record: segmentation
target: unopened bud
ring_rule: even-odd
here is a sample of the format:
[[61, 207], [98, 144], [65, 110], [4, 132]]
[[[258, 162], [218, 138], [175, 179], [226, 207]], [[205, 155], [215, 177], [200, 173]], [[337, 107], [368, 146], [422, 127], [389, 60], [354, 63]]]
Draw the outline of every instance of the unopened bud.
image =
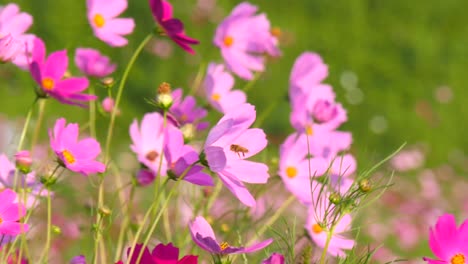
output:
[[57, 182], [57, 178], [52, 176], [43, 176], [40, 178], [40, 182], [47, 188], [50, 188], [52, 186]]
[[137, 173], [136, 178], [137, 183], [141, 186], [146, 186], [152, 183], [154, 180], [156, 176], [155, 175], [153, 172], [147, 169], [142, 169]]
[[60, 235], [62, 233], [61, 228], [55, 225], [53, 225], [52, 224], [51, 229], [54, 234]]
[[339, 193], [333, 192], [335, 193], [330, 194], [329, 199], [330, 202], [334, 204], [338, 204], [341, 200], [341, 195]]
[[164, 82], [160, 84], [158, 88], [158, 94], [170, 94], [171, 92], [171, 87], [169, 83]]
[[24, 151], [20, 151], [15, 154], [15, 162], [17, 167], [22, 173], [26, 174], [30, 172], [31, 171], [32, 159], [30, 152], [26, 150], [22, 150]]
[[[107, 97], [102, 101], [101, 105], [103, 110], [108, 113], [112, 113], [112, 112], [114, 109], [115, 105], [115, 101], [111, 97]], [[118, 115], [120, 114], [120, 110], [118, 108], [116, 114]]]
[[159, 107], [166, 111], [167, 110], [170, 108], [173, 102], [173, 98], [171, 94], [169, 93], [170, 94], [161, 93], [163, 94], [158, 94], [157, 99], [157, 103]]
[[362, 192], [366, 193], [370, 191], [372, 187], [371, 184], [371, 182], [367, 179], [363, 179], [359, 181], [359, 188]]
[[99, 213], [104, 216], [108, 216], [111, 215], [112, 211], [106, 206], [103, 206], [99, 208]]
[[100, 80], [101, 84], [102, 84], [107, 88], [111, 88], [115, 83], [115, 82], [114, 78], [110, 77], [105, 77]]

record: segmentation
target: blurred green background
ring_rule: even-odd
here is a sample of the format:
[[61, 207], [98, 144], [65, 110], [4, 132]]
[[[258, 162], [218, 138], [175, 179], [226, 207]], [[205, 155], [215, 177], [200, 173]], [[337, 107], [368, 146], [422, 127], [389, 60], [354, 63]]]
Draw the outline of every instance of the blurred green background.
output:
[[[461, 171], [463, 167], [455, 156], [465, 156], [468, 149], [468, 139], [465, 132], [468, 122], [467, 92], [468, 74], [468, 25], [466, 17], [467, 2], [456, 0], [437, 1], [377, 0], [332, 1], [318, 0], [271, 1], [249, 1], [259, 6], [260, 11], [267, 13], [272, 25], [281, 28], [283, 34], [282, 57], [270, 62], [266, 71], [248, 93], [248, 101], [255, 105], [260, 115], [272, 104], [278, 102], [263, 124], [273, 144], [279, 144], [292, 130], [289, 124], [290, 108], [286, 99], [290, 72], [295, 59], [304, 51], [318, 52], [329, 66], [329, 76], [326, 82], [332, 84], [339, 100], [347, 108], [349, 121], [339, 129], [353, 132], [354, 141], [352, 150], [358, 158], [358, 170], [368, 168], [386, 156], [405, 142], [409, 144], [422, 144], [426, 150], [428, 168], [451, 162], [455, 169]], [[156, 56], [146, 49], [131, 72], [121, 105], [122, 113], [117, 121], [117, 137], [113, 150], [128, 149], [130, 142], [128, 130], [131, 121], [154, 109], [146, 100], [154, 97], [157, 86], [164, 81], [171, 83], [173, 87], [183, 87], [187, 92], [192, 86], [195, 75], [211, 61], [221, 62], [220, 52], [211, 42], [217, 25], [239, 1], [191, 1], [173, 0], [174, 14], [185, 22], [187, 35], [201, 40], [201, 44], [195, 47], [197, 54], [193, 57], [174, 45], [171, 57], [165, 58]], [[35, 22], [29, 31], [45, 39], [48, 52], [66, 48], [69, 54], [72, 74], [78, 73], [73, 63], [74, 49], [78, 47], [93, 47], [110, 56], [119, 66], [114, 78], [119, 79], [133, 51], [155, 25], [146, 0], [130, 0], [129, 8], [123, 16], [136, 18], [136, 30], [129, 38], [129, 46], [113, 49], [94, 37], [86, 17], [85, 0], [18, 0], [21, 9], [33, 15]], [[0, 112], [12, 119], [24, 117], [34, 97], [34, 84], [28, 73], [17, 69], [12, 65], [0, 65]], [[47, 127], [51, 127], [56, 118], [62, 116], [73, 122], [86, 122], [88, 114], [86, 110], [68, 106], [49, 99], [46, 107]], [[108, 118], [101, 115], [98, 119], [98, 136], [104, 143]], [[236, 88], [243, 88], [247, 82], [237, 79]], [[106, 93], [104, 88], [96, 86], [97, 93], [103, 97]], [[220, 115], [212, 114], [213, 124]], [[44, 128], [42, 135], [45, 140], [46, 132]]]
[[[351, 130], [354, 136], [353, 148], [361, 165], [371, 164], [385, 156], [404, 142], [427, 144], [429, 166], [446, 162], [454, 151], [468, 149], [468, 138], [463, 131], [468, 120], [468, 108], [466, 104], [466, 86], [468, 63], [468, 27], [464, 11], [468, 4], [458, 0], [436, 1], [409, 1], [404, 0], [382, 1], [375, 0], [331, 1], [308, 0], [304, 1], [251, 1], [267, 14], [273, 26], [281, 27], [284, 39], [283, 56], [269, 64], [266, 72], [248, 93], [248, 100], [256, 105], [259, 114], [277, 99], [281, 101], [264, 122], [264, 127], [276, 142], [292, 131], [288, 119], [290, 109], [286, 99], [290, 71], [296, 57], [305, 51], [317, 51], [329, 66], [330, 72], [327, 82], [333, 85], [338, 97], [348, 111], [349, 121], [340, 129]], [[128, 144], [127, 128], [132, 119], [152, 110], [151, 106], [145, 103], [145, 98], [153, 98], [158, 83], [165, 81], [188, 90], [197, 71], [211, 61], [221, 61], [219, 50], [211, 44], [218, 21], [228, 14], [238, 1], [181, 1], [174, 1], [175, 15], [185, 21], [187, 34], [201, 40], [194, 56], [189, 55], [174, 45], [172, 57], [164, 59], [153, 55], [147, 51], [140, 57], [131, 73], [122, 104], [123, 113], [118, 122], [118, 133], [124, 144]], [[137, 25], [127, 47], [114, 49], [95, 38], [85, 16], [85, 1], [24, 0], [15, 2], [25, 11], [33, 15], [35, 22], [30, 31], [45, 39], [48, 51], [67, 48], [72, 62], [75, 47], [93, 47], [112, 57], [119, 65], [115, 78], [121, 74], [132, 52], [148, 32], [155, 26], [146, 1], [130, 1], [129, 8], [124, 15], [134, 17]], [[21, 71], [10, 65], [2, 65], [0, 72], [3, 80], [0, 84], [1, 112], [12, 118], [25, 115], [28, 106], [33, 99], [33, 83], [27, 72]], [[50, 116], [66, 116], [73, 120], [84, 120], [87, 115], [85, 110], [65, 106], [49, 100], [46, 113]], [[236, 88], [242, 88], [246, 82], [237, 79]], [[99, 94], [104, 95], [103, 89], [97, 88]], [[77, 73], [76, 68], [71, 68], [73, 73]]]

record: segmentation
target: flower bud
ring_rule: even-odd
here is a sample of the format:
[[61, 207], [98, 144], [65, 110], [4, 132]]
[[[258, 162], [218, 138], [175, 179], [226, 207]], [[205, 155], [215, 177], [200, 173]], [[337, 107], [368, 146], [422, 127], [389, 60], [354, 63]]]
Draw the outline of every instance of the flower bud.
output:
[[52, 224], [51, 229], [54, 234], [60, 235], [62, 232], [60, 227], [55, 225], [53, 225]]
[[167, 110], [171, 107], [173, 102], [173, 98], [171, 94], [159, 94], [157, 97], [157, 103], [159, 107], [166, 111]]
[[335, 104], [326, 100], [318, 100], [315, 104], [312, 113], [312, 115], [314, 119], [317, 123], [325, 123], [335, 118], [338, 112], [337, 108]]
[[30, 172], [31, 172], [32, 158], [30, 152], [26, 150], [22, 150], [24, 151], [20, 151], [15, 154], [15, 162], [17, 167], [22, 173], [26, 174]]
[[112, 211], [106, 206], [103, 206], [99, 208], [99, 213], [104, 216], [108, 216], [111, 215]]
[[330, 202], [336, 205], [337, 204], [341, 201], [341, 197], [339, 193], [333, 192], [335, 193], [330, 194], [329, 199]]
[[153, 172], [147, 169], [142, 169], [137, 173], [136, 178], [137, 183], [141, 186], [146, 186], [152, 183], [154, 180], [156, 176], [155, 175]]
[[[102, 101], [101, 106], [104, 111], [111, 114], [114, 109], [115, 105], [115, 101], [111, 97], [107, 97]], [[120, 110], [118, 108], [116, 114], [118, 115], [120, 114]]]
[[188, 123], [188, 124], [183, 125], [180, 129], [183, 135], [185, 143], [190, 141], [194, 138], [195, 134], [195, 126], [192, 124]]
[[370, 191], [372, 187], [371, 184], [371, 182], [367, 179], [363, 179], [359, 181], [358, 186], [359, 184], [359, 188], [362, 192], [366, 193]]
[[169, 83], [164, 82], [160, 84], [158, 88], [158, 94], [171, 94], [171, 87]]
[[115, 82], [114, 78], [110, 77], [105, 77], [100, 80], [101, 84], [102, 84], [107, 88], [111, 88], [115, 83]]

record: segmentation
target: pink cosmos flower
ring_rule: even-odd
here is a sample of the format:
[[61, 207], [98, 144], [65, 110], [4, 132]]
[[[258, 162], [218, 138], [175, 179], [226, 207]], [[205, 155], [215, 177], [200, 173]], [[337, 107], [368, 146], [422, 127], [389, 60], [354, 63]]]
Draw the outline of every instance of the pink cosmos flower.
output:
[[86, 259], [84, 255], [79, 255], [77, 256], [76, 256], [71, 259], [69, 264], [87, 264]]
[[468, 220], [465, 220], [458, 228], [454, 216], [449, 214], [444, 214], [438, 218], [436, 225], [430, 229], [429, 240], [429, 245], [432, 251], [439, 260], [435, 260], [425, 257], [422, 259], [431, 264], [446, 263], [458, 264], [466, 263], [468, 259]]
[[112, 64], [109, 57], [104, 56], [97, 50], [89, 48], [77, 48], [75, 55], [75, 62], [80, 71], [84, 74], [88, 76], [100, 78], [106, 77], [114, 72], [116, 68], [116, 64]]
[[180, 87], [172, 92], [173, 103], [169, 110], [171, 115], [176, 118], [178, 125], [182, 126], [186, 124], [191, 124], [195, 125], [198, 130], [202, 130], [208, 127], [208, 122], [200, 122], [207, 115], [207, 111], [201, 107], [197, 107], [195, 99], [193, 96], [187, 96], [183, 99], [183, 91]]
[[127, 0], [87, 0], [87, 12], [88, 20], [93, 30], [96, 37], [113, 47], [119, 47], [127, 45], [128, 41], [123, 36], [133, 32], [135, 25], [133, 18], [115, 18], [118, 16], [127, 8]]
[[270, 23], [265, 14], [255, 15], [257, 7], [246, 2], [243, 2], [236, 6], [228, 17], [221, 22], [216, 31], [214, 39], [214, 44], [221, 49], [222, 55], [229, 70], [230, 70], [240, 77], [250, 81], [253, 77], [252, 71], [264, 71], [264, 58], [262, 53], [266, 53], [272, 56], [279, 56], [280, 52], [277, 46], [278, 41], [275, 36], [271, 34]]
[[139, 161], [155, 173], [159, 172], [160, 157], [162, 159], [162, 163], [160, 171], [161, 175], [166, 175], [167, 167], [167, 162], [162, 152], [164, 145], [164, 120], [160, 113], [156, 112], [145, 114], [139, 127], [137, 120], [134, 120], [130, 127], [130, 134], [132, 141], [131, 150], [136, 153]]
[[[190, 255], [185, 256], [179, 260], [179, 248], [175, 247], [170, 243], [166, 245], [160, 243], [153, 249], [151, 253], [147, 247], [145, 247], [141, 258], [139, 263], [142, 264], [198, 264], [198, 256]], [[142, 248], [142, 244], [137, 244], [129, 264], [136, 264], [139, 255]], [[131, 248], [128, 247], [127, 254], [129, 254]]]
[[85, 105], [80, 102], [95, 100], [97, 97], [93, 95], [84, 94], [80, 93], [88, 87], [89, 81], [85, 78], [74, 77], [66, 79], [62, 79], [68, 67], [68, 58], [65, 50], [53, 52], [46, 58], [46, 51], [44, 43], [41, 39], [35, 37], [32, 57], [32, 61], [30, 65], [30, 72], [33, 78], [39, 85], [41, 89], [41, 92], [56, 99], [62, 103], [80, 106], [84, 107]]
[[209, 253], [221, 255], [251, 253], [262, 249], [266, 247], [273, 242], [273, 239], [268, 239], [261, 242], [248, 247], [234, 247], [230, 246], [227, 242], [219, 243], [216, 238], [216, 237], [212, 228], [205, 218], [199, 216], [189, 223], [189, 227], [192, 238], [195, 243], [201, 248]]
[[224, 184], [241, 202], [250, 207], [255, 206], [255, 200], [242, 182], [261, 184], [266, 183], [269, 177], [268, 168], [265, 164], [246, 160], [255, 155], [265, 148], [267, 144], [266, 136], [263, 130], [257, 128], [249, 129], [256, 117], [255, 107], [249, 104], [244, 104], [229, 112], [210, 130], [204, 146], [204, 151], [209, 168], [218, 175]]
[[17, 194], [13, 190], [9, 189], [4, 189], [0, 194], [0, 201], [3, 201], [0, 204], [0, 219], [3, 221], [0, 221], [0, 235], [18, 235], [28, 231], [29, 226], [26, 224], [19, 223], [19, 220], [26, 214], [26, 210], [22, 204], [13, 202], [17, 199]]
[[167, 174], [173, 178], [177, 178], [184, 176], [183, 180], [187, 181], [194, 184], [204, 186], [213, 186], [213, 179], [207, 174], [202, 171], [204, 166], [198, 165], [192, 165], [200, 159], [198, 153], [190, 146], [184, 144], [184, 140], [182, 132], [178, 129], [174, 127], [168, 127], [166, 130], [166, 141], [164, 149], [164, 153], [170, 169]]
[[95, 160], [98, 155], [100, 154], [101, 150], [99, 143], [93, 138], [85, 138], [79, 141], [78, 142], [79, 128], [78, 124], [74, 123], [66, 125], [66, 120], [63, 118], [59, 118], [56, 122], [53, 130], [49, 130], [50, 145], [57, 156], [61, 164], [68, 169], [86, 176], [95, 173], [103, 173], [107, 167], [102, 163]]
[[290, 79], [290, 86], [289, 92], [290, 98], [296, 98], [302, 96], [300, 95], [309, 94], [309, 90], [313, 88], [315, 85], [319, 85], [328, 75], [328, 66], [323, 62], [322, 58], [318, 54], [310, 52], [304, 52], [297, 58], [292, 69]]
[[168, 1], [162, 0], [149, 0], [149, 4], [153, 15], [158, 24], [161, 26], [164, 33], [183, 49], [191, 54], [195, 53], [190, 45], [200, 44], [198, 40], [191, 38], [185, 35], [184, 29], [184, 25], [179, 19], [173, 18], [173, 10], [172, 6]]
[[225, 71], [224, 65], [220, 64], [210, 63], [208, 67], [207, 74], [204, 82], [205, 90], [209, 102], [214, 108], [222, 113], [226, 113], [232, 109], [234, 109], [243, 104], [246, 103], [246, 95], [243, 91], [239, 90], [232, 90], [234, 83], [234, 79], [231, 74]]
[[29, 28], [32, 24], [33, 20], [32, 16], [24, 12], [20, 12], [18, 4], [11, 3], [4, 6], [0, 6], [0, 37], [4, 37], [10, 35], [12, 38], [21, 43], [22, 47], [20, 51], [12, 62], [22, 69], [27, 70], [29, 63], [29, 54], [31, 53], [33, 46], [33, 40], [35, 36], [31, 34], [24, 34]]
[[154, 181], [156, 177], [155, 173], [151, 170], [147, 169], [140, 169], [136, 175], [136, 179], [139, 185], [141, 186], [145, 186], [149, 185]]
[[[304, 228], [307, 230], [309, 235], [317, 246], [324, 249], [327, 239], [327, 233], [330, 232], [330, 223], [325, 223], [331, 219], [325, 219], [327, 210], [331, 207], [328, 201], [324, 194], [319, 199], [319, 201], [314, 204], [318, 205], [314, 207], [309, 207], [307, 220]], [[347, 254], [342, 250], [348, 250], [353, 248], [354, 244], [354, 240], [348, 239], [342, 236], [341, 234], [350, 231], [352, 218], [349, 214], [342, 216], [342, 217], [335, 225], [328, 247], [327, 253], [334, 256], [344, 257]]]
[[278, 253], [273, 253], [268, 259], [264, 260], [263, 260], [261, 264], [283, 264], [285, 263], [285, 259], [284, 256]]
[[19, 54], [23, 51], [24, 47], [24, 43], [14, 38], [9, 34], [5, 36], [0, 38], [0, 63], [6, 63], [11, 61], [16, 58], [18, 54]]

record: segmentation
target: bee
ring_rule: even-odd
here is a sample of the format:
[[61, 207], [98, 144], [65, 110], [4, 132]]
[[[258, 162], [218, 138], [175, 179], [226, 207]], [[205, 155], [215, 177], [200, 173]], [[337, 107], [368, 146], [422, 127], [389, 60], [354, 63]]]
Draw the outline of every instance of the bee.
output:
[[245, 157], [245, 153], [248, 153], [249, 150], [246, 148], [239, 145], [233, 144], [231, 144], [230, 149], [232, 151], [238, 154], [238, 155], [240, 159], [240, 153], [242, 153], [242, 156]]

